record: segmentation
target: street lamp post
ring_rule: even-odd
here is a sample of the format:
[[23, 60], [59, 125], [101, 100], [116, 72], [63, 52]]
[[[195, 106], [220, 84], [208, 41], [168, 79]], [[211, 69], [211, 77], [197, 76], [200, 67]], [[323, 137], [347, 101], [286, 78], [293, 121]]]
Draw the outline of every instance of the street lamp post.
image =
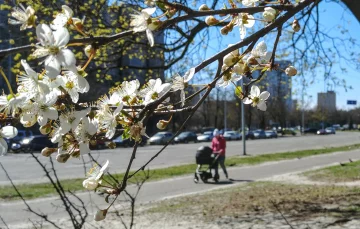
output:
[[[242, 135], [243, 151], [243, 155], [246, 155], [246, 143], [245, 139], [246, 141], [245, 126], [244, 108], [244, 104], [241, 100], [241, 115]], [[243, 79], [241, 79], [241, 86], [242, 90], [244, 90], [243, 85]]]

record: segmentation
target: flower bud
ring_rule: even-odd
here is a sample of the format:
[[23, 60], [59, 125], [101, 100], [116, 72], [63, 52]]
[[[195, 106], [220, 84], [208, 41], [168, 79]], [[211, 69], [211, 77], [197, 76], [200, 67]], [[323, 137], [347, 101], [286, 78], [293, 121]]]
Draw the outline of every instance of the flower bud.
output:
[[77, 18], [72, 18], [73, 24], [74, 27], [78, 30], [83, 31], [84, 27], [83, 22], [81, 19]]
[[206, 16], [205, 23], [210, 26], [215, 25], [219, 23], [219, 19], [218, 21], [214, 16], [208, 16], [207, 18]]
[[96, 221], [100, 221], [105, 219], [106, 218], [107, 210], [108, 209], [103, 209], [105, 210], [98, 210], [94, 216], [94, 220]]
[[233, 70], [236, 74], [240, 75], [244, 74], [244, 69], [245, 65], [242, 63], [238, 63], [234, 65]]
[[276, 17], [276, 10], [270, 7], [265, 7], [263, 14], [264, 19], [269, 22], [273, 21]]
[[293, 32], [298, 32], [301, 28], [300, 24], [299, 24], [298, 20], [294, 19], [294, 21], [292, 23], [292, 29], [295, 31]]
[[251, 65], [255, 65], [259, 64], [255, 57], [251, 56], [247, 59], [247, 63]]
[[58, 149], [54, 148], [45, 147], [41, 152], [42, 156], [48, 157], [53, 153], [57, 151], [57, 150]]
[[91, 45], [89, 45], [84, 48], [85, 55], [89, 58], [91, 54], [94, 54], [95, 52], [95, 50], [93, 46]]
[[207, 11], [211, 9], [205, 4], [203, 4], [199, 7], [199, 11]]
[[222, 35], [226, 35], [233, 30], [234, 24], [230, 22], [230, 23], [222, 28], [220, 32], [221, 32]]
[[[231, 52], [234, 56], [239, 56], [239, 50], [237, 49]], [[235, 44], [229, 44], [228, 47], [230, 47], [234, 45]]]
[[49, 123], [48, 123], [45, 125], [40, 127], [39, 129], [41, 133], [41, 134], [45, 135], [49, 134], [52, 130], [51, 124]]
[[99, 181], [91, 177], [90, 177], [86, 179], [85, 179], [82, 184], [84, 188], [90, 191], [92, 191], [98, 188], [99, 184]]
[[67, 154], [59, 154], [56, 156], [56, 160], [60, 163], [65, 163], [70, 157], [70, 155], [66, 153]]
[[227, 54], [225, 57], [224, 55], [223, 62], [226, 66], [232, 66], [237, 60], [237, 58], [231, 53]]
[[169, 123], [170, 122], [165, 120], [161, 120], [156, 124], [158, 125], [156, 125], [158, 129], [163, 130], [166, 128]]
[[297, 70], [294, 66], [290, 66], [286, 68], [285, 71], [286, 74], [291, 77], [296, 75], [297, 74]]

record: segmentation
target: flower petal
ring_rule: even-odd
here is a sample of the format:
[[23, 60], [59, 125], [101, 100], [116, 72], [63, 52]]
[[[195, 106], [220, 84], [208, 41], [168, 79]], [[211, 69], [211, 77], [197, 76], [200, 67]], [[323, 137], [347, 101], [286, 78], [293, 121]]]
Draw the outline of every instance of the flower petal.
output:
[[77, 72], [76, 65], [76, 59], [74, 54], [71, 50], [67, 49], [62, 49], [57, 56], [58, 59], [61, 65], [67, 69], [72, 71], [76, 73]]
[[247, 18], [248, 16], [247, 23], [244, 24], [245, 27], [250, 28], [254, 26], [255, 22], [255, 20], [253, 16], [249, 14], [248, 13]]
[[5, 155], [7, 153], [8, 149], [8, 145], [6, 141], [4, 139], [0, 138], [0, 155]]
[[147, 8], [142, 10], [141, 12], [145, 17], [147, 20], [154, 12], [155, 14], [156, 8], [157, 7], [152, 7], [154, 8]]
[[18, 133], [18, 131], [15, 127], [11, 126], [6, 126], [2, 128], [1, 131], [1, 136], [5, 138], [11, 138], [15, 137]]
[[67, 45], [70, 39], [70, 35], [67, 29], [62, 27], [63, 28], [58, 28], [57, 30], [53, 32], [55, 41], [53, 44], [54, 45], [59, 47], [63, 47], [63, 46]]
[[190, 69], [184, 74], [183, 79], [184, 77], [184, 82], [186, 82], [190, 81], [193, 77], [195, 73], [195, 68], [192, 68]]
[[151, 47], [155, 46], [154, 45], [154, 37], [152, 31], [150, 29], [146, 29], [146, 32], [147, 38]]
[[246, 104], [251, 104], [252, 102], [253, 101], [249, 98], [247, 97], [243, 99], [243, 103]]
[[51, 55], [45, 59], [45, 68], [47, 72], [47, 76], [52, 79], [56, 78], [60, 73], [61, 68], [60, 64], [58, 60], [55, 56]]
[[39, 24], [36, 28], [36, 32], [37, 38], [43, 46], [53, 45], [55, 42], [54, 36], [52, 31], [48, 25], [44, 24]]
[[260, 93], [260, 90], [258, 86], [253, 85], [251, 88], [250, 95], [253, 97], [259, 97]]
[[263, 100], [267, 100], [269, 98], [270, 94], [268, 91], [263, 91], [259, 96], [260, 99]]
[[259, 110], [266, 111], [267, 107], [266, 103], [264, 102], [266, 101], [260, 101], [257, 105], [257, 107]]

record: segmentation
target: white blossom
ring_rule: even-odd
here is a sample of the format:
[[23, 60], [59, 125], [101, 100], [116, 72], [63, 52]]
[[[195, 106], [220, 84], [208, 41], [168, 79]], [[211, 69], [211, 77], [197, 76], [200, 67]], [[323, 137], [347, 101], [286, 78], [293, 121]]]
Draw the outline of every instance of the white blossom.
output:
[[148, 8], [144, 9], [140, 12], [137, 12], [137, 14], [133, 14], [131, 15], [132, 19], [130, 25], [131, 26], [133, 27], [133, 31], [136, 32], [141, 32], [146, 31], [146, 34], [151, 47], [155, 46], [154, 45], [154, 37], [151, 28], [148, 26], [152, 23], [149, 24], [148, 21], [150, 17], [154, 12], [155, 14], [156, 8], [154, 7], [152, 8]]
[[102, 129], [108, 130], [107, 131], [105, 135], [105, 136], [107, 139], [111, 139], [114, 135], [116, 131], [117, 123], [116, 117], [119, 115], [122, 109], [123, 105], [123, 103], [121, 103], [121, 104], [117, 106], [115, 110], [112, 112], [109, 107], [104, 107], [104, 109], [99, 111], [99, 121]]
[[105, 210], [98, 210], [94, 216], [94, 220], [96, 221], [100, 221], [105, 219], [106, 218], [107, 210], [108, 209], [103, 209]]
[[71, 71], [65, 71], [63, 76], [59, 75], [57, 78], [60, 84], [63, 88], [70, 96], [72, 100], [73, 103], [77, 103], [79, 98], [79, 93], [84, 93], [88, 92], [90, 87], [88, 81], [83, 77]]
[[195, 73], [195, 68], [192, 68], [186, 72], [182, 78], [179, 74], [176, 74], [173, 78], [172, 85], [172, 89], [173, 91], [177, 91], [180, 90], [180, 99], [183, 107], [185, 104], [185, 93], [184, 89], [185, 89], [188, 83], [193, 77]]
[[253, 107], [257, 107], [259, 110], [266, 111], [267, 107], [266, 104], [266, 100], [269, 98], [270, 94], [269, 92], [265, 91], [264, 91], [260, 93], [260, 91], [259, 87], [254, 85], [254, 86], [251, 87], [250, 95], [243, 100], [244, 104], [252, 104]]
[[242, 3], [244, 6], [251, 7], [256, 5], [256, 2], [260, 1], [258, 0], [242, 0]]
[[88, 178], [83, 181], [83, 187], [86, 189], [91, 191], [96, 189], [101, 181], [102, 178], [104, 174], [107, 170], [108, 169], [109, 161], [107, 160], [105, 164], [100, 168], [96, 164], [88, 173]]
[[70, 38], [70, 34], [66, 28], [59, 28], [55, 31], [52, 31], [48, 25], [44, 24], [39, 24], [36, 29], [37, 38], [40, 42], [41, 46], [37, 45], [36, 48], [37, 48], [32, 55], [36, 58], [46, 57], [45, 61], [44, 61], [47, 74], [50, 78], [54, 78], [59, 75], [62, 67], [77, 73], [76, 65], [76, 61], [74, 53], [70, 50], [66, 48]]
[[154, 101], [162, 96], [166, 93], [171, 89], [171, 84], [169, 83], [165, 83], [163, 84], [160, 78], [156, 79], [150, 79], [145, 88], [140, 91], [139, 94], [144, 97], [144, 104], [147, 104]]
[[240, 38], [243, 39], [245, 38], [246, 34], [246, 28], [250, 28], [254, 26], [255, 22], [254, 17], [252, 15], [245, 13], [240, 13], [237, 17], [237, 19], [235, 23], [235, 25], [239, 27], [240, 33]]
[[73, 14], [73, 10], [69, 7], [65, 5], [63, 5], [62, 8], [62, 12], [57, 14], [55, 18], [50, 25], [51, 28], [55, 30], [60, 29], [58, 28], [63, 28], [72, 18]]
[[265, 20], [269, 22], [273, 21], [276, 17], [276, 10], [271, 7], [265, 7], [264, 9], [263, 16]]
[[15, 137], [18, 133], [17, 129], [15, 127], [11, 126], [5, 126], [0, 129], [0, 155], [5, 155], [3, 154], [7, 153], [8, 148], [8, 144], [7, 143], [4, 139], [5, 138], [11, 138]]
[[12, 94], [0, 96], [0, 112], [3, 112], [7, 114], [11, 114], [13, 117], [17, 111], [23, 106], [27, 100], [27, 95], [22, 93], [19, 94], [15, 96], [12, 95]]
[[146, 131], [146, 127], [143, 126], [143, 123], [139, 122], [132, 124], [130, 128], [130, 135], [135, 141], [140, 142], [141, 142], [142, 138], [141, 136], [145, 136], [148, 137], [145, 131]]
[[39, 74], [34, 71], [25, 60], [21, 60], [21, 63], [26, 73], [26, 74], [18, 76], [18, 92], [19, 90], [25, 94], [28, 100], [36, 97], [39, 100], [43, 100], [48, 93], [49, 95], [50, 91], [49, 86], [41, 80], [39, 80]]
[[20, 116], [21, 117], [20, 122], [28, 127], [32, 124], [33, 124], [37, 121], [40, 126], [43, 126], [47, 124], [48, 120], [56, 120], [58, 117], [58, 112], [54, 107], [50, 107], [54, 104], [54, 101], [49, 100], [51, 101], [41, 100], [43, 101], [33, 102], [34, 103], [30, 102], [25, 106], [24, 105], [23, 111]]
[[228, 73], [226, 74], [225, 74], [218, 80], [216, 84], [221, 87], [227, 87], [231, 82], [235, 82], [234, 83], [240, 80], [242, 77], [241, 75]]
[[74, 135], [77, 141], [78, 141], [80, 153], [83, 154], [90, 153], [90, 151], [89, 144], [90, 140], [97, 131], [98, 125], [96, 120], [91, 120], [87, 117], [84, 117], [74, 130]]
[[11, 11], [11, 16], [16, 19], [15, 20], [10, 18], [8, 19], [8, 23], [13, 25], [17, 25], [21, 24], [20, 30], [24, 30], [28, 28], [33, 28], [31, 27], [35, 26], [35, 22], [37, 18], [35, 15], [35, 10], [30, 6], [28, 6], [25, 10], [25, 7], [21, 4], [19, 4], [20, 8], [18, 7], [14, 7], [12, 13]]
[[255, 58], [257, 62], [257, 63], [261, 63], [265, 62], [266, 63], [270, 60], [272, 52], [267, 52], [267, 46], [265, 42], [264, 41], [260, 41], [262, 42], [258, 43], [256, 47], [251, 51], [251, 55], [248, 57], [247, 62], [250, 63], [251, 63], [250, 59]]

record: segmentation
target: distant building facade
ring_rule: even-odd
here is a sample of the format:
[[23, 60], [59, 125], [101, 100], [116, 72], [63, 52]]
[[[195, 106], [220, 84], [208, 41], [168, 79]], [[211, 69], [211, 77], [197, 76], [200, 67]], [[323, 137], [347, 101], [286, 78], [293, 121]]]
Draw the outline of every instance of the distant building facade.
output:
[[[260, 85], [263, 89], [268, 91], [270, 93], [269, 104], [275, 97], [278, 101], [282, 101], [285, 104], [286, 110], [290, 111], [295, 108], [293, 107], [292, 92], [292, 84], [291, 77], [287, 76], [284, 71], [278, 70], [272, 70], [274, 71], [267, 72], [266, 75], [262, 81], [261, 79]], [[292, 63], [289, 61], [280, 61], [275, 63], [278, 64], [280, 69], [286, 69]]]
[[333, 91], [328, 91], [324, 93], [318, 93], [317, 100], [318, 98], [317, 107], [318, 105], [318, 109], [328, 111], [336, 111], [336, 93]]

